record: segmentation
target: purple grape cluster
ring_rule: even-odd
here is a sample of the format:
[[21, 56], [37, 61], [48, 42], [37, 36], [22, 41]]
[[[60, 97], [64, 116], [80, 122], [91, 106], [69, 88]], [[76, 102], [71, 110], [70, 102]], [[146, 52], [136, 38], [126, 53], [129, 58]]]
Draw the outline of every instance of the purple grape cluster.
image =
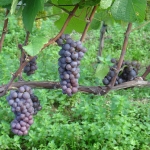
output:
[[33, 59], [27, 63], [27, 64], [24, 68], [24, 73], [26, 73], [29, 77], [32, 73], [33, 75], [36, 69], [37, 71], [37, 63], [36, 62], [37, 56], [33, 57]]
[[60, 83], [63, 93], [68, 95], [70, 96], [78, 91], [78, 79], [80, 76], [79, 72], [80, 72], [79, 66], [80, 64], [80, 60], [83, 58], [84, 54], [87, 50], [82, 44], [81, 41], [76, 41], [78, 42], [73, 41], [69, 35], [68, 34], [64, 34], [56, 41], [58, 45], [62, 47], [62, 48], [59, 52], [60, 57], [58, 61], [59, 68], [58, 68], [60, 76]]
[[38, 97], [33, 94], [31, 94], [31, 98], [33, 103], [34, 112], [33, 115], [36, 115], [38, 111], [40, 111], [42, 108], [41, 104], [40, 106], [40, 102], [38, 98]]
[[30, 127], [33, 123], [33, 116], [37, 110], [34, 109], [34, 102], [32, 100], [33, 96], [30, 95], [33, 95], [31, 87], [24, 85], [25, 86], [21, 86], [18, 90], [12, 91], [11, 90], [9, 97], [8, 95], [7, 100], [9, 104], [11, 107], [12, 113], [13, 111], [15, 115], [15, 119], [11, 122], [11, 129], [14, 134], [21, 135], [27, 135]]
[[[133, 62], [127, 61], [123, 61], [121, 68], [122, 68], [117, 77], [115, 84], [115, 86], [124, 82], [131, 81], [135, 79], [137, 77], [139, 69], [140, 69], [140, 64], [136, 61], [131, 61]], [[112, 79], [115, 75], [115, 69], [117, 68], [118, 62], [116, 59], [112, 58], [111, 61], [114, 64], [111, 68], [110, 66], [110, 70], [109, 72], [105, 77], [103, 80], [103, 84], [106, 85], [111, 84], [109, 83], [113, 80]]]

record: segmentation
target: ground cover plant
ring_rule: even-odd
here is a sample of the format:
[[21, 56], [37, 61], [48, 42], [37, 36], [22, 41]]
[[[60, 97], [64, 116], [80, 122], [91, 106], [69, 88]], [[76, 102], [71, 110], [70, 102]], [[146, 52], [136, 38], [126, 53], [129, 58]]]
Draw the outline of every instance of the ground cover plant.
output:
[[[54, 149], [90, 149], [94, 150], [105, 149], [129, 149], [145, 150], [149, 149], [150, 143], [150, 128], [149, 87], [149, 47], [148, 43], [149, 39], [149, 24], [148, 15], [145, 17], [144, 13], [148, 6], [148, 2], [144, 1], [135, 3], [134, 1], [128, 0], [128, 4], [120, 0], [106, 2], [101, 0], [96, 2], [86, 1], [71, 1], [67, 2], [61, 1], [23, 1], [22, 2], [8, 0], [0, 2], [1, 9], [0, 18], [5, 21], [0, 23], [0, 28], [2, 32], [1, 41], [0, 66], [1, 70], [0, 79], [0, 91], [1, 99], [0, 104], [1, 108], [0, 113], [1, 118], [0, 125], [0, 149]], [[140, 63], [140, 67], [135, 77], [115, 86], [117, 79], [125, 69], [129, 69], [128, 63], [123, 65], [124, 61]], [[108, 85], [104, 86], [103, 81], [109, 71], [112, 66], [115, 74]], [[133, 11], [132, 15], [122, 12], [115, 12], [115, 9], [125, 8]], [[115, 57], [118, 62], [114, 68], [111, 59]], [[34, 11], [30, 4], [36, 4]], [[67, 58], [67, 65], [62, 62]], [[33, 99], [33, 91], [37, 97]], [[101, 29], [100, 28], [100, 21], [103, 21]], [[130, 6], [132, 2], [135, 11]], [[80, 67], [77, 73], [74, 69]], [[132, 65], [131, 70], [136, 70]], [[61, 52], [58, 44], [62, 47]], [[67, 82], [60, 82], [60, 79]], [[103, 18], [100, 14], [105, 14]], [[141, 6], [139, 9], [136, 4]], [[31, 12], [33, 16], [29, 17]], [[86, 35], [86, 33], [89, 27], [89, 31]], [[63, 88], [64, 94], [62, 92], [61, 88]], [[78, 26], [74, 23], [81, 24]], [[34, 90], [31, 92], [30, 87]], [[25, 108], [20, 105], [24, 104]], [[73, 44], [73, 48], [69, 51]], [[117, 90], [125, 88], [125, 90]], [[122, 22], [125, 25], [121, 26]], [[85, 53], [80, 53], [85, 50]], [[63, 37], [65, 34], [65, 41]], [[61, 66], [62, 70], [58, 67]], [[140, 86], [146, 86], [141, 88]], [[35, 114], [37, 115], [31, 118]]]

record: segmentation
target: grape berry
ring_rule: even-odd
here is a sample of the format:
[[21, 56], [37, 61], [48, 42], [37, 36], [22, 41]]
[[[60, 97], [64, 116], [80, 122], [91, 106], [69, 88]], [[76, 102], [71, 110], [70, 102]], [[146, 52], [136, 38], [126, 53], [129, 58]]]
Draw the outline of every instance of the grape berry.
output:
[[84, 54], [87, 50], [82, 44], [81, 41], [76, 41], [78, 42], [73, 41], [69, 35], [68, 34], [64, 34], [56, 41], [58, 45], [62, 47], [60, 51], [59, 52], [60, 57], [58, 61], [59, 68], [58, 69], [60, 76], [60, 83], [63, 93], [68, 95], [70, 96], [78, 91], [78, 79], [80, 76], [79, 72], [80, 72], [79, 66], [80, 64], [80, 60], [83, 58]]
[[[25, 86], [21, 86], [18, 90], [14, 91], [11, 91], [9, 97], [8, 95], [7, 100], [9, 104], [11, 107], [12, 113], [13, 111], [15, 115], [15, 119], [11, 122], [11, 129], [14, 134], [21, 135], [27, 135], [30, 127], [33, 123], [33, 114], [34, 116], [37, 112], [37, 111], [41, 109], [40, 103], [39, 102], [36, 96], [34, 96], [32, 92], [31, 87], [24, 85]], [[35, 101], [37, 105], [35, 107]], [[38, 105], [37, 103], [38, 101]]]
[[[120, 71], [117, 77], [115, 84], [115, 86], [124, 82], [130, 81], [135, 79], [136, 78], [138, 74], [138, 70], [140, 69], [140, 64], [136, 61], [128, 62], [130, 61], [123, 61], [121, 68], [122, 68], [122, 71]], [[110, 66], [110, 70], [109, 72], [105, 77], [103, 80], [103, 84], [106, 85], [110, 84], [110, 81], [111, 83], [113, 77], [115, 76], [115, 69], [117, 69], [117, 67], [118, 61], [116, 59], [112, 58], [111, 61], [114, 64], [111, 68]]]

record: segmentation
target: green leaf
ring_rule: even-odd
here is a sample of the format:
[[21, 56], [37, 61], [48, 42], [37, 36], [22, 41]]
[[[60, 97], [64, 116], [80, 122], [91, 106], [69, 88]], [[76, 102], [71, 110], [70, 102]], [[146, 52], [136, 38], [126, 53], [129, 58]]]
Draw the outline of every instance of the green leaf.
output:
[[122, 20], [127, 22], [142, 21], [145, 19], [146, 2], [146, 0], [116, 0], [113, 4], [111, 8], [111, 10], [113, 17], [117, 20]]
[[72, 0], [72, 4], [76, 4], [80, 2], [82, 0]]
[[104, 78], [107, 74], [109, 71], [109, 66], [106, 64], [101, 64], [103, 63], [99, 64], [98, 64], [95, 75], [95, 77], [99, 78], [100, 80], [104, 79]]
[[97, 5], [100, 1], [101, 0], [84, 0], [86, 1], [81, 1], [80, 4], [80, 6], [84, 6], [82, 7], [89, 6], [93, 6]]
[[90, 26], [90, 29], [94, 29], [95, 30], [99, 28], [101, 24], [101, 21], [104, 21], [106, 23], [104, 24], [113, 25], [114, 24], [114, 20], [112, 16], [112, 15], [109, 14], [107, 10], [101, 10], [103, 9], [99, 10], [99, 12], [95, 13], [95, 14]]
[[100, 6], [102, 9], [106, 9], [111, 6], [112, 2], [112, 0], [101, 0], [100, 5]]
[[73, 5], [72, 0], [58, 0], [58, 4], [61, 5], [72, 5], [72, 3]]
[[0, 0], [0, 6], [4, 6], [12, 3], [13, 0]]
[[42, 0], [28, 0], [25, 7], [24, 7], [22, 15], [23, 15], [23, 21], [25, 29], [30, 32], [32, 31], [33, 23], [37, 14], [40, 10], [43, 10], [44, 6], [44, 1]]
[[[86, 24], [85, 18], [86, 14], [86, 8], [82, 9], [78, 9], [76, 12], [76, 16], [79, 16], [77, 17], [72, 17], [72, 18], [67, 26], [66, 31], [65, 29], [65, 33], [69, 33], [73, 31], [74, 30], [81, 33], [81, 31], [82, 33], [84, 29]], [[60, 29], [61, 29], [63, 24], [64, 24], [68, 16], [68, 14], [64, 13], [63, 13], [61, 14], [60, 15], [59, 21], [58, 19], [55, 23], [55, 25]]]
[[30, 56], [34, 56], [38, 54], [41, 50], [41, 49], [46, 42], [47, 42], [47, 38], [43, 37], [39, 36], [41, 37], [35, 37], [32, 41], [31, 43], [26, 46], [23, 46], [23, 48]]
[[11, 7], [10, 13], [13, 14], [15, 11], [16, 7], [18, 3], [18, 0], [13, 0]]

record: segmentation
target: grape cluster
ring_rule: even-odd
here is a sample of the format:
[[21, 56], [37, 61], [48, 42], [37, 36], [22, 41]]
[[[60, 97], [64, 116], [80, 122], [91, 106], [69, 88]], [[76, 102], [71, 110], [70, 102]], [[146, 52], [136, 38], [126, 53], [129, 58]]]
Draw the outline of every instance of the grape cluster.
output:
[[[138, 71], [140, 68], [140, 64], [136, 61], [128, 62], [130, 61], [123, 61], [121, 68], [121, 70], [118, 75], [115, 83], [115, 86], [124, 82], [130, 81], [134, 80], [137, 76], [138, 75]], [[117, 68], [118, 61], [116, 59], [112, 58], [111, 61], [114, 64], [111, 68], [110, 66], [110, 70], [103, 80], [103, 84], [106, 85], [110, 84], [110, 83], [112, 79], [115, 75], [115, 71]]]
[[12, 113], [13, 111], [15, 115], [15, 119], [11, 122], [11, 129], [14, 134], [20, 135], [24, 135], [28, 134], [28, 131], [30, 127], [33, 123], [33, 115], [37, 112], [36, 108], [37, 109], [34, 105], [34, 101], [36, 100], [33, 100], [35, 96], [34, 97], [32, 91], [31, 87], [25, 85], [23, 86], [22, 86], [17, 90], [14, 91], [14, 90], [10, 92], [10, 94], [7, 98], [7, 100], [9, 104], [11, 107]]
[[32, 73], [33, 75], [36, 69], [37, 71], [37, 63], [36, 62], [37, 56], [33, 57], [33, 59], [27, 63], [27, 64], [24, 68], [24, 73], [26, 73], [29, 77]]
[[78, 42], [73, 41], [69, 35], [68, 34], [64, 34], [56, 41], [58, 45], [62, 47], [62, 48], [59, 52], [60, 57], [58, 61], [59, 68], [58, 68], [60, 76], [60, 83], [63, 93], [68, 95], [70, 96], [78, 91], [78, 79], [80, 76], [79, 72], [80, 72], [79, 66], [80, 64], [80, 60], [83, 58], [84, 54], [87, 50], [82, 44], [81, 41], [76, 41]]
[[40, 100], [39, 102], [38, 97], [33, 94], [32, 93], [31, 97], [33, 104], [34, 111], [33, 115], [36, 115], [38, 111], [39, 111], [43, 108], [42, 107], [40, 104]]

